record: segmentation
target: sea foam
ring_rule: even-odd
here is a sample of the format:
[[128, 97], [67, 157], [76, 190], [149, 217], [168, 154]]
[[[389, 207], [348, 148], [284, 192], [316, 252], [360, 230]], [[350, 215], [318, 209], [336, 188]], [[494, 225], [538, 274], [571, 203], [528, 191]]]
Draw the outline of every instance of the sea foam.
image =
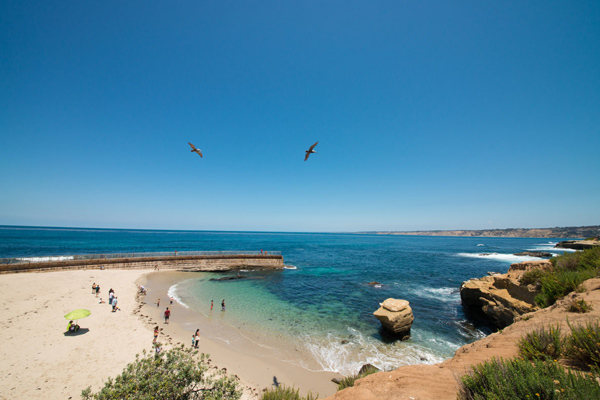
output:
[[517, 256], [513, 254], [487, 253], [458, 253], [457, 256], [462, 257], [475, 258], [495, 260], [503, 262], [513, 263], [517, 263], [527, 261], [541, 260], [537, 257], [523, 256]]

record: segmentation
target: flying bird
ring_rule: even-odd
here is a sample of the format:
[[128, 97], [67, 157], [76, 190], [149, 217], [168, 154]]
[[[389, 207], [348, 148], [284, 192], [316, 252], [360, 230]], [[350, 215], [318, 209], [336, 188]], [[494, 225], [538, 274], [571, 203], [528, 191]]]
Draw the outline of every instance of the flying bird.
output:
[[304, 151], [306, 152], [306, 155], [304, 161], [306, 161], [309, 157], [311, 153], [317, 153], [317, 152], [313, 150], [318, 143], [318, 141], [312, 145], [309, 149], [309, 150]]
[[202, 159], [203, 156], [201, 150], [196, 148], [192, 143], [188, 142], [188, 143], [191, 147], [192, 148], [191, 152], [194, 152], [198, 154]]

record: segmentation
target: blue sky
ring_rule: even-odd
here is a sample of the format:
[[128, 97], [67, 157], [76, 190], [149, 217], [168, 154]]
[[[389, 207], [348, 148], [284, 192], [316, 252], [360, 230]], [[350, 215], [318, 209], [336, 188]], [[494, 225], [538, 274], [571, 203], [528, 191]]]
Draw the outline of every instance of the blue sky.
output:
[[[505, 1], [501, 2], [395, 1], [195, 1], [1, 2], [0, 6], [0, 224], [129, 228], [276, 231], [334, 231], [463, 229], [600, 225], [600, 1]], [[318, 139], [317, 153], [304, 163], [304, 151]], [[203, 159], [189, 151], [188, 140], [204, 151]]]

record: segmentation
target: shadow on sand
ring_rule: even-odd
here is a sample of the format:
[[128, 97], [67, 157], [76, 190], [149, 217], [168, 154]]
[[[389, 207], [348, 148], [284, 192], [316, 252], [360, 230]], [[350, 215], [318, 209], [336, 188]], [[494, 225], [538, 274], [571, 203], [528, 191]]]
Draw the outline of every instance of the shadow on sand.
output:
[[64, 332], [63, 335], [66, 336], [77, 336], [85, 334], [90, 330], [87, 328], [81, 328], [76, 332]]

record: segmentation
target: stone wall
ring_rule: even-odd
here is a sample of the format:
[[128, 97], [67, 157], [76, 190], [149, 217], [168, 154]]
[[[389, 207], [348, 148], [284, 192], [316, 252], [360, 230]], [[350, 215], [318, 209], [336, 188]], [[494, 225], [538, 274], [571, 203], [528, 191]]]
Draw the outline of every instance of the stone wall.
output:
[[160, 270], [164, 269], [190, 271], [204, 271], [209, 272], [245, 269], [283, 269], [283, 256], [271, 255], [217, 255], [215, 256], [183, 256], [149, 257], [113, 259], [72, 260], [60, 261], [16, 264], [0, 265], [0, 273], [35, 272], [75, 269], [154, 269], [157, 265]]

